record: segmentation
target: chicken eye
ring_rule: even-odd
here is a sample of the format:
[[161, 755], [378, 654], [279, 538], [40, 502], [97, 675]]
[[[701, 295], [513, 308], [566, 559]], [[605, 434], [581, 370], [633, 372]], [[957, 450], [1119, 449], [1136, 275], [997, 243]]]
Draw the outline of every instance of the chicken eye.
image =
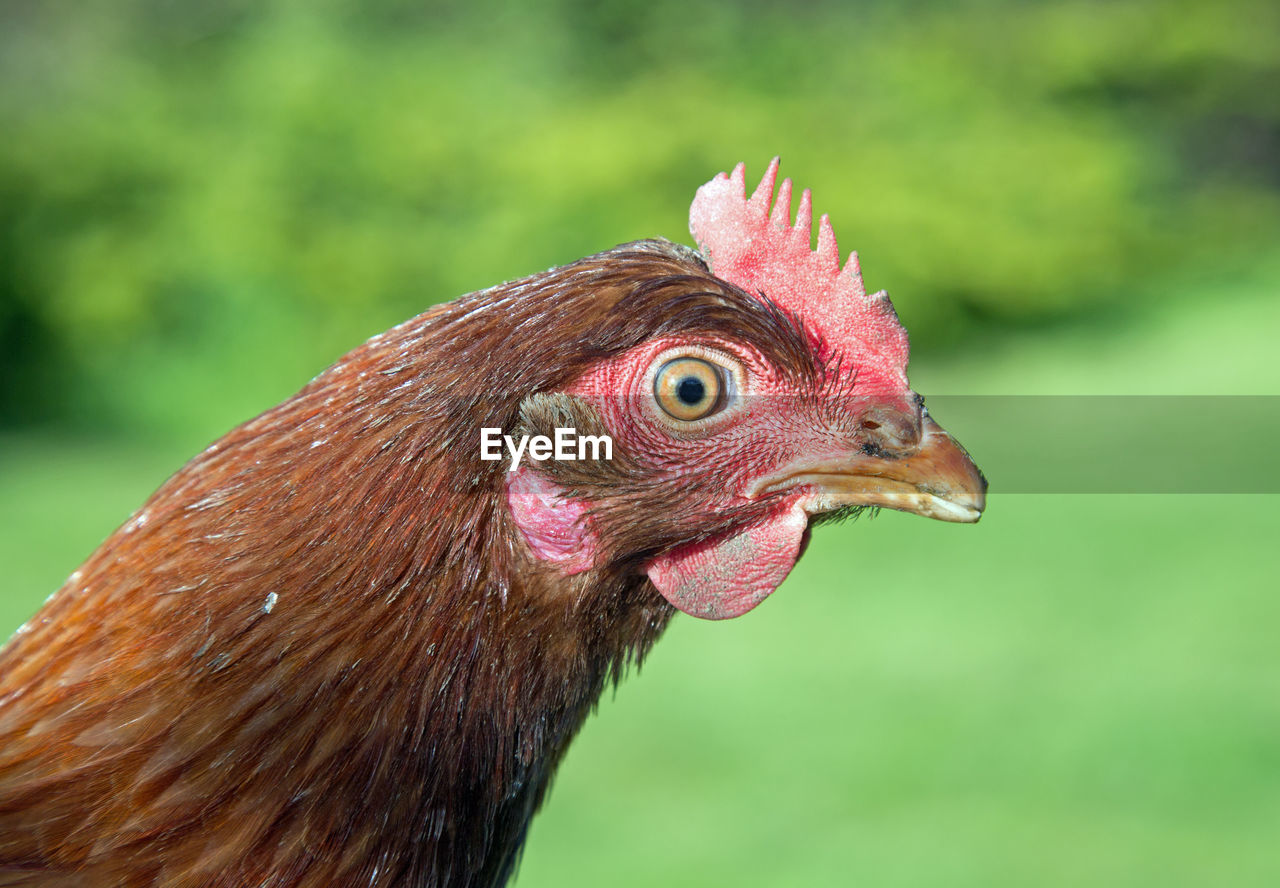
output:
[[688, 422], [704, 418], [722, 409], [726, 402], [723, 370], [710, 362], [699, 358], [683, 357], [669, 360], [659, 368], [654, 379], [654, 395], [658, 404], [665, 413], [675, 419]]

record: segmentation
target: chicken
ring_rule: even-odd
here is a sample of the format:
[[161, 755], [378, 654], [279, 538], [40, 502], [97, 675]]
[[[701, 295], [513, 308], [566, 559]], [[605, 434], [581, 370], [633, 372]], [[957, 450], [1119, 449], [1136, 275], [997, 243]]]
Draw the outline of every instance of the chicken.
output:
[[811, 250], [809, 191], [791, 222], [791, 181], [776, 182], [777, 159], [748, 200], [742, 164], [701, 187], [690, 211], [698, 251], [663, 240], [642, 240], [438, 306], [353, 350], [290, 399], [225, 435], [174, 475], [82, 565], [0, 652], [0, 886], [500, 886], [509, 876], [553, 771], [603, 689], [641, 661], [677, 609], [703, 618], [730, 618], [754, 608], [782, 582], [805, 546], [810, 522], [882, 506], [953, 521], [977, 521], [987, 484], [967, 455], [930, 417], [906, 380], [908, 341], [885, 294], [866, 295], [854, 255], [843, 268], [827, 217]]

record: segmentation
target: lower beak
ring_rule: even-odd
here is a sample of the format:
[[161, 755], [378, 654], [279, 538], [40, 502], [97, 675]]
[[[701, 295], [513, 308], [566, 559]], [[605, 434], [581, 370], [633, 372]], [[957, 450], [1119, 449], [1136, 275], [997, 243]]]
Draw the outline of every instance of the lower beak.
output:
[[803, 487], [811, 491], [804, 501], [806, 511], [815, 514], [850, 506], [870, 506], [894, 509], [950, 522], [972, 523], [978, 521], [985, 506], [987, 481], [964, 449], [927, 414], [923, 420], [920, 446], [909, 455], [896, 458], [854, 454], [803, 466], [794, 466], [759, 483], [750, 495], [759, 496]]

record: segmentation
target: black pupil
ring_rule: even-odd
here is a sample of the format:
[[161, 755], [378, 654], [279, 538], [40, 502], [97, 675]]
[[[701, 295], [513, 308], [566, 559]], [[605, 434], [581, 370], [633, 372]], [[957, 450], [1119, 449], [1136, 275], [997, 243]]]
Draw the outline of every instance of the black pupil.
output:
[[703, 401], [706, 391], [704, 383], [695, 377], [686, 375], [676, 386], [676, 397], [684, 404], [690, 406], [698, 405]]

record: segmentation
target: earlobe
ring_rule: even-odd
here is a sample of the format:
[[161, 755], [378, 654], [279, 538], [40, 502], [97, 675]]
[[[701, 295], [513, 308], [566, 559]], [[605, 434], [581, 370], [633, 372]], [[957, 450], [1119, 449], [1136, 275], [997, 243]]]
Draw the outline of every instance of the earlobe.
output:
[[768, 597], [787, 576], [799, 557], [808, 523], [808, 517], [801, 508], [792, 508], [755, 523], [733, 535], [679, 548], [654, 559], [646, 569], [647, 575], [661, 594], [673, 605], [686, 613], [705, 619], [727, 619], [746, 613]]
[[560, 487], [527, 467], [522, 467], [506, 475], [506, 489], [508, 508], [525, 541], [538, 558], [555, 564], [568, 575], [584, 572], [594, 566], [597, 552], [596, 540], [586, 524], [587, 505], [567, 497]]

